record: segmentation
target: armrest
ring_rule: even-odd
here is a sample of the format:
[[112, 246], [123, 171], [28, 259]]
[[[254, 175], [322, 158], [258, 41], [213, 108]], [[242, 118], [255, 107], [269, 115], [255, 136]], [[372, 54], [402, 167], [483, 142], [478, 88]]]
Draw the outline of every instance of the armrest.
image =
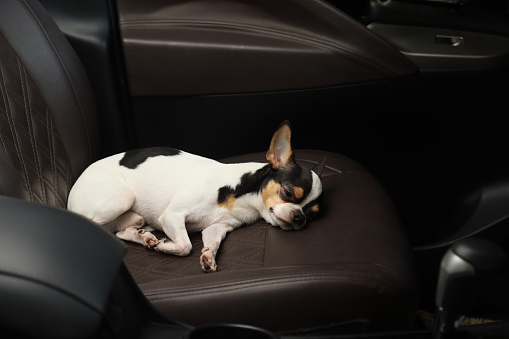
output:
[[105, 313], [112, 286], [122, 264], [124, 245], [112, 235], [81, 217], [62, 210], [12, 198], [0, 197], [0, 213], [2, 220], [0, 227], [0, 292], [2, 299], [0, 306], [0, 327], [23, 332], [22, 334], [35, 337], [43, 335], [50, 338], [90, 337], [98, 328]]

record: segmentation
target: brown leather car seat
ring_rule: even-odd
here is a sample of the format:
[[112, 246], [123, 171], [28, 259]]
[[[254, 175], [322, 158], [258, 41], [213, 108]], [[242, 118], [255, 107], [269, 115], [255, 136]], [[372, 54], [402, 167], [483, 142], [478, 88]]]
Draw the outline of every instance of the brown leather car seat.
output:
[[[276, 331], [294, 331], [299, 329], [322, 328], [348, 323], [357, 323], [374, 330], [403, 329], [411, 325], [417, 302], [417, 295], [412, 256], [406, 234], [390, 199], [376, 179], [358, 163], [341, 155], [313, 150], [295, 150], [298, 162], [311, 168], [327, 154], [327, 166], [322, 176], [324, 189], [323, 215], [300, 231], [286, 232], [261, 222], [238, 229], [227, 236], [218, 254], [219, 272], [204, 275], [198, 264], [200, 245], [199, 235], [192, 235], [194, 247], [190, 256], [181, 258], [157, 253], [129, 243], [124, 262], [143, 293], [162, 313], [172, 318], [192, 325], [221, 322], [251, 324]], [[78, 58], [59, 29], [37, 0], [1, 0], [0, 6], [0, 193], [5, 195], [63, 208], [70, 188], [80, 174], [99, 154], [98, 129], [94, 104], [86, 74]], [[224, 161], [264, 161], [263, 153], [232, 157]]]

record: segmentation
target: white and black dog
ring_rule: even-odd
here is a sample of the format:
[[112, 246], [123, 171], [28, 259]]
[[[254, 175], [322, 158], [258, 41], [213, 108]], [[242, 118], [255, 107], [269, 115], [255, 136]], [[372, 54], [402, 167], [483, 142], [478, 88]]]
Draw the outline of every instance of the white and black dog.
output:
[[[203, 270], [207, 272], [216, 271], [215, 257], [221, 242], [227, 233], [243, 225], [253, 223], [261, 217], [267, 222], [284, 230], [301, 229], [305, 224], [307, 219], [318, 212], [322, 185], [319, 177], [324, 167], [324, 160], [311, 171], [297, 164], [290, 144], [291, 130], [289, 122], [285, 121], [273, 135], [267, 155], [268, 163], [246, 163], [226, 164], [171, 148], [162, 147], [132, 150], [105, 158], [90, 165], [77, 180], [69, 194], [68, 209], [85, 217], [113, 232], [122, 239], [139, 243], [161, 252], [182, 256], [188, 255], [193, 247], [187, 233], [201, 231], [204, 246], [200, 260]], [[153, 234], [141, 227], [146, 224], [164, 232], [168, 238], [158, 240]]]

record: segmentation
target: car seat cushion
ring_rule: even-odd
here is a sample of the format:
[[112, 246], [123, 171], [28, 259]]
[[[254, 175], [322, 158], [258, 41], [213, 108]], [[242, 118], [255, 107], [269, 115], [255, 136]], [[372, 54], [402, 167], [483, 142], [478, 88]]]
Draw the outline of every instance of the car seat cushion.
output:
[[[295, 150], [297, 162], [312, 169], [326, 155], [326, 168], [322, 174], [323, 190], [322, 215], [298, 231], [285, 231], [261, 221], [242, 227], [227, 235], [217, 255], [219, 269], [216, 273], [204, 274], [198, 263], [202, 246], [200, 234], [191, 234], [193, 249], [188, 257], [179, 257], [157, 253], [129, 243], [125, 263], [147, 298], [161, 311], [172, 318], [194, 325], [222, 322], [244, 323], [279, 331], [300, 328], [313, 328], [346, 321], [366, 321], [375, 329], [405, 329], [411, 324], [417, 303], [417, 293], [412, 256], [405, 231], [387, 194], [378, 181], [357, 162], [335, 153], [310, 150]], [[227, 162], [264, 161], [264, 152], [223, 159]], [[204, 312], [196, 312], [197, 307]]]

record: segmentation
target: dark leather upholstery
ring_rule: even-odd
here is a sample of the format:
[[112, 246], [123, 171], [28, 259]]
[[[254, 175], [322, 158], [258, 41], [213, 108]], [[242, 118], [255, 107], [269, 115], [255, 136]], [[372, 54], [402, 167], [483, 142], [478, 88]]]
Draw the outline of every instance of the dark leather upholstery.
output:
[[225, 0], [212, 1], [208, 0], [116, 0], [119, 11], [119, 18], [131, 94], [135, 96], [216, 94], [221, 93], [244, 93], [324, 87], [373, 81], [408, 75], [417, 72], [417, 67], [398, 51], [360, 24], [324, 1], [316, 0], [253, 0], [247, 1]]
[[19, 177], [5, 180], [18, 180], [22, 186], [16, 188], [17, 192], [16, 196], [39, 202], [61, 207], [65, 207], [69, 190], [73, 183], [89, 163], [97, 157], [98, 144], [95, 105], [84, 70], [73, 50], [52, 20], [45, 14], [39, 16], [38, 5], [33, 12], [32, 7], [21, 1], [2, 1], [0, 13], [0, 47], [2, 64], [0, 78], [0, 140], [13, 171], [17, 172]]
[[[18, 199], [0, 197], [0, 213], [3, 225], [0, 229], [0, 293], [2, 301], [0, 305], [0, 326], [4, 338], [86, 338], [93, 337], [108, 312], [111, 288], [121, 267], [125, 246], [114, 237], [93, 225], [86, 219], [57, 208], [52, 208]], [[30, 326], [25, 325], [30, 318]], [[15, 241], [15, 237], [23, 241]]]
[[[407, 240], [391, 201], [372, 175], [356, 162], [341, 155], [310, 150], [295, 150], [297, 159], [303, 166], [312, 167], [327, 154], [327, 167], [322, 176], [324, 191], [323, 216], [309, 223], [302, 231], [286, 232], [262, 222], [238, 229], [228, 235], [222, 244], [218, 258], [219, 274], [204, 275], [197, 263], [202, 246], [199, 233], [192, 236], [193, 250], [189, 257], [180, 258], [147, 251], [139, 246], [130, 244], [125, 261], [131, 273], [150, 301], [166, 314], [192, 324], [229, 321], [251, 324], [279, 331], [304, 327], [317, 327], [349, 320], [370, 320], [377, 329], [405, 328], [411, 323], [417, 300], [410, 253]], [[259, 153], [224, 159], [228, 162], [263, 161], [265, 154]], [[195, 311], [205, 307], [203, 312]]]
[[[182, 258], [150, 251], [129, 243], [125, 264], [149, 300], [166, 315], [191, 324], [218, 322], [237, 322], [256, 325], [277, 331], [326, 326], [356, 320], [368, 320], [374, 329], [407, 328], [412, 321], [417, 301], [416, 283], [414, 279], [411, 253], [405, 232], [387, 194], [374, 177], [355, 161], [334, 153], [327, 153], [327, 167], [323, 175], [324, 193], [323, 216], [300, 231], [287, 232], [260, 222], [238, 229], [227, 236], [218, 254], [219, 272], [204, 275], [198, 264], [200, 242], [198, 233], [192, 236], [194, 248], [190, 256]], [[90, 94], [90, 88], [80, 63], [67, 42], [36, 0], [1, 0], [0, 5], [0, 171], [0, 193], [59, 207], [65, 206], [68, 191], [76, 178], [97, 155], [97, 129], [93, 100]], [[295, 150], [298, 161], [310, 167], [322, 159], [324, 152], [309, 150]], [[263, 161], [262, 153], [229, 158], [225, 161]]]

